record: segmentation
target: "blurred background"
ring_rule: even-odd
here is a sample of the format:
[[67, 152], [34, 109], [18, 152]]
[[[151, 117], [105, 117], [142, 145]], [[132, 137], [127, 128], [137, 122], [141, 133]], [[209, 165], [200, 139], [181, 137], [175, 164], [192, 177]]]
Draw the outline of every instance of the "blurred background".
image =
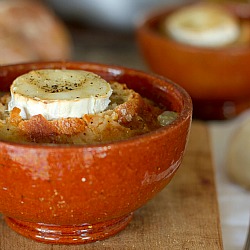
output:
[[[45, 3], [49, 4], [61, 16], [66, 20], [72, 20], [80, 22], [83, 24], [92, 25], [96, 27], [116, 29], [118, 31], [131, 31], [134, 29], [137, 18], [143, 13], [151, 9], [156, 8], [163, 8], [170, 5], [183, 3], [186, 2], [194, 2], [189, 0], [118, 0], [105, 0], [101, 1], [97, 0], [73, 0], [69, 1], [65, 0], [45, 0]], [[210, 2], [225, 2], [225, 0], [210, 0]], [[235, 2], [247, 2], [247, 0], [239, 0]]]
[[[0, 64], [15, 63], [26, 61], [68, 59], [94, 61], [119, 64], [139, 68], [145, 68], [144, 62], [142, 62], [140, 56], [137, 52], [134, 30], [135, 32], [138, 21], [148, 12], [152, 10], [158, 10], [173, 5], [190, 2], [195, 2], [190, 0], [104, 0], [27, 0], [0, 0]], [[226, 2], [222, 0], [210, 0], [210, 2]], [[240, 1], [234, 0], [238, 2], [246, 2], [248, 1]], [[129, 53], [128, 47], [129, 45], [131, 53]], [[119, 54], [119, 58], [115, 57]]]
[[106, 29], [110, 28], [119, 31], [133, 31], [137, 17], [143, 12], [152, 8], [173, 4], [177, 4], [182, 2], [186, 0], [118, 0], [106, 0], [102, 1], [96, 0], [73, 0], [69, 1], [65, 0], [44, 0], [55, 9], [57, 13], [67, 20], [72, 20], [80, 22], [83, 24], [91, 25], [96, 27], [100, 27]]
[[[124, 55], [124, 61], [131, 59], [126, 51], [128, 46], [133, 47], [135, 41], [131, 40], [135, 26], [136, 20], [141, 13], [151, 8], [181, 2], [181, 0], [118, 0], [102, 0], [104, 1], [95, 0], [0, 0], [0, 64], [18, 63], [26, 61], [68, 59], [91, 61], [95, 61], [124, 64], [125, 63], [120, 61]], [[122, 53], [118, 62], [114, 57], [118, 49]], [[114, 51], [110, 56], [106, 53], [107, 49], [113, 47]], [[125, 62], [126, 66], [129, 63]], [[130, 65], [135, 67], [135, 64]]]

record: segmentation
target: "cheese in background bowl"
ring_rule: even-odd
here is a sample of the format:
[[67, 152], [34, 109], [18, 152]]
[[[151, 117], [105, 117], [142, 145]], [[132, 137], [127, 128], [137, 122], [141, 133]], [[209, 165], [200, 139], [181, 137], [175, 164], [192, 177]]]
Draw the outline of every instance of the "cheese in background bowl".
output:
[[239, 23], [237, 19], [234, 15], [230, 13], [224, 8], [218, 5], [209, 3], [201, 3], [183, 7], [177, 10], [170, 15], [164, 20], [163, 25], [164, 32], [168, 34], [171, 38], [179, 42], [184, 43], [191, 45], [203, 47], [219, 47], [226, 46], [235, 42], [239, 39], [241, 32], [241, 28]]

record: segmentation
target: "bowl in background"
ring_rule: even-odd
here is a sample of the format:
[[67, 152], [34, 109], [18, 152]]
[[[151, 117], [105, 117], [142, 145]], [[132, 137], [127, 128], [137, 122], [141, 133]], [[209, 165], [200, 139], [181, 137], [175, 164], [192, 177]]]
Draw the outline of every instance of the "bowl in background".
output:
[[[142, 55], [146, 63], [153, 72], [167, 77], [183, 87], [192, 97], [194, 108], [194, 117], [207, 120], [219, 119], [228, 119], [234, 117], [246, 109], [250, 108], [250, 72], [249, 68], [250, 56], [250, 44], [231, 45], [227, 47], [212, 49], [214, 48], [205, 48], [188, 45], [175, 41], [160, 31], [160, 25], [166, 17], [174, 11], [186, 5], [178, 5], [174, 7], [167, 7], [158, 11], [152, 11], [144, 16], [144, 19], [137, 23], [137, 42]], [[241, 19], [250, 20], [250, 4], [231, 3], [223, 6], [235, 14]]]
[[128, 68], [90, 63], [76, 62], [43, 62], [4, 66], [0, 67], [0, 84], [1, 91], [8, 91], [11, 83], [18, 76], [34, 69], [48, 68], [67, 69], [80, 69], [94, 72], [109, 81], [113, 80], [124, 83], [136, 91], [171, 110], [178, 112], [178, 118], [169, 125], [149, 133], [121, 141], [91, 145], [64, 145], [15, 143], [6, 141], [0, 141], [0, 211], [5, 217], [7, 224], [14, 230], [22, 235], [40, 242], [58, 244], [81, 244], [103, 239], [115, 234], [124, 228], [131, 220], [133, 212], [151, 199], [170, 182], [180, 165], [184, 154], [190, 128], [192, 115], [192, 104], [190, 96], [179, 86], [164, 78]]

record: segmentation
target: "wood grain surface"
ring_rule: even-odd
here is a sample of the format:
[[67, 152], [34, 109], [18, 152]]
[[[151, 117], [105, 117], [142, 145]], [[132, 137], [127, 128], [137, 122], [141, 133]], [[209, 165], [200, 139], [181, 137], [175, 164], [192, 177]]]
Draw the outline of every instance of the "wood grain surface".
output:
[[115, 236], [103, 241], [93, 243], [86, 245], [76, 245], [72, 246], [62, 245], [49, 245], [35, 242], [25, 238], [12, 231], [5, 223], [3, 217], [0, 215], [0, 250], [61, 250], [72, 249], [77, 250], [122, 249], [146, 249], [155, 250], [168, 249], [172, 250], [187, 249], [193, 250], [197, 249], [216, 250], [223, 249], [222, 242], [215, 182], [207, 131], [205, 124], [200, 122], [193, 122], [189, 141], [186, 153], [183, 162], [181, 166], [171, 183], [152, 200], [142, 208], [135, 212], [134, 217], [132, 221], [127, 228]]

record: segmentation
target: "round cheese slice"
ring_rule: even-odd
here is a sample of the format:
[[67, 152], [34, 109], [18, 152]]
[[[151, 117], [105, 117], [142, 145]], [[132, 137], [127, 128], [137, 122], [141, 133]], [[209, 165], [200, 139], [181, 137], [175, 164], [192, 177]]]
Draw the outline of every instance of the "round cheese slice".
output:
[[227, 45], [232, 43], [236, 41], [240, 35], [240, 26], [237, 19], [227, 11], [221, 7], [217, 5], [212, 4], [208, 4], [202, 3], [204, 4], [189, 5], [191, 6], [184, 7], [174, 12], [165, 20], [164, 25], [164, 29], [171, 37], [177, 41], [191, 45], [199, 46], [204, 47], [219, 47]]
[[24, 119], [28, 119], [32, 116], [40, 114], [44, 116], [48, 120], [72, 117], [81, 117], [85, 114], [92, 114], [100, 112], [106, 109], [110, 101], [109, 98], [112, 94], [112, 90], [109, 83], [94, 73], [81, 70], [70, 70], [48, 69], [43, 69], [39, 70], [35, 70], [20, 76], [13, 81], [10, 89], [11, 95], [11, 99], [8, 105], [8, 110], [11, 111], [15, 106], [21, 110], [20, 116]]

